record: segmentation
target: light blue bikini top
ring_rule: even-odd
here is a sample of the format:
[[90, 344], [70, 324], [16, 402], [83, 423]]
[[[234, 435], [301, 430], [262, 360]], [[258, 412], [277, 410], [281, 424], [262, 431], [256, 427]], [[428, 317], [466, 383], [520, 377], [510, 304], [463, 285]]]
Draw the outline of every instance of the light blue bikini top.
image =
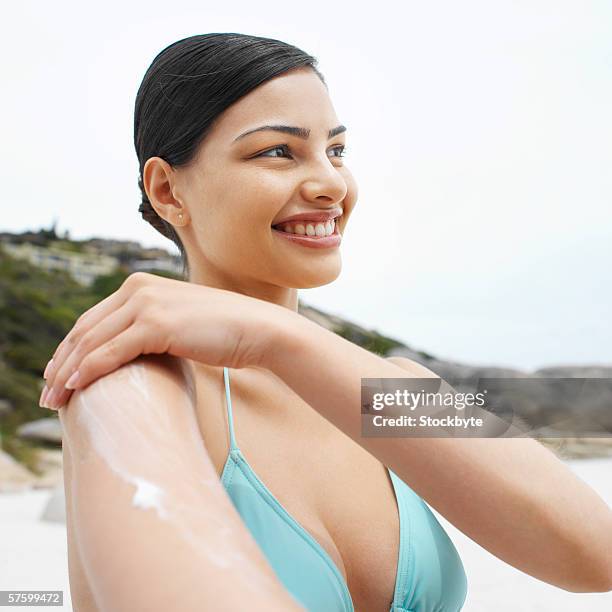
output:
[[[220, 479], [238, 512], [280, 580], [295, 599], [310, 612], [355, 612], [347, 582], [330, 556], [321, 546], [281, 505], [255, 473], [236, 444], [230, 392], [229, 369], [224, 367], [224, 376], [230, 440], [230, 450]], [[390, 612], [457, 612], [463, 607], [467, 592], [467, 581], [462, 562], [451, 540], [424, 500], [419, 496], [388, 467], [399, 511], [400, 533], [399, 552], [393, 600], [390, 604]]]

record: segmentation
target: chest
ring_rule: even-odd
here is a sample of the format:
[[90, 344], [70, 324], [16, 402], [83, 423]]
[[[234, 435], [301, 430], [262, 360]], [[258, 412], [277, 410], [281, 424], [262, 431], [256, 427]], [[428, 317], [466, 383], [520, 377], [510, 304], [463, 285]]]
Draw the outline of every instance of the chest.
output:
[[[352, 440], [336, 429], [286, 387], [251, 382], [239, 371], [232, 370], [231, 396], [235, 441], [251, 467], [266, 487], [291, 516], [306, 530], [327, 553], [347, 582], [356, 611], [388, 612], [395, 585], [399, 544], [399, 520], [393, 485], [384, 466]], [[229, 451], [229, 434], [223, 374], [219, 374], [198, 381], [198, 402], [197, 415], [201, 433], [218, 475], [222, 473]]]

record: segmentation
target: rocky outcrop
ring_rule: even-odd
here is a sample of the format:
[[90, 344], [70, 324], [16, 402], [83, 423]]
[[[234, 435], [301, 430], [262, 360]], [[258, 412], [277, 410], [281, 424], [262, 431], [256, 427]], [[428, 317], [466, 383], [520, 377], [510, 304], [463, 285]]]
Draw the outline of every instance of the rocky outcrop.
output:
[[39, 476], [34, 484], [34, 488], [53, 488], [63, 481], [63, 455], [61, 449], [37, 448], [35, 456], [35, 469], [39, 472]]
[[[515, 415], [515, 424], [519, 422], [528, 427], [521, 414], [533, 422], [548, 423], [532, 435], [563, 459], [612, 456], [612, 388], [612, 365], [573, 365], [545, 367], [533, 371], [477, 365], [468, 365], [426, 356], [407, 347], [398, 347], [389, 351], [389, 356], [402, 356], [424, 365], [451, 385], [456, 391], [465, 393], [477, 391], [478, 378], [497, 378], [502, 379], [517, 378], [533, 380], [535, 384], [526, 387], [519, 399], [514, 399], [512, 405]], [[539, 379], [550, 379], [569, 378], [583, 378], [602, 379], [601, 384], [573, 388], [573, 393], [568, 393], [561, 384], [555, 385], [536, 384]], [[573, 423], [584, 423], [582, 436], [575, 430], [570, 433], [563, 432], [570, 418]], [[583, 431], [591, 431], [599, 437], [587, 437]], [[505, 416], [502, 411], [498, 411], [499, 416]], [[512, 423], [512, 416], [507, 420]]]
[[19, 437], [25, 439], [52, 443], [61, 445], [62, 439], [62, 431], [61, 424], [58, 418], [54, 417], [48, 417], [26, 423], [17, 428], [16, 432]]
[[549, 377], [590, 378], [612, 378], [612, 365], [566, 365], [562, 366], [554, 366], [541, 368], [534, 371], [534, 374], [544, 377]]

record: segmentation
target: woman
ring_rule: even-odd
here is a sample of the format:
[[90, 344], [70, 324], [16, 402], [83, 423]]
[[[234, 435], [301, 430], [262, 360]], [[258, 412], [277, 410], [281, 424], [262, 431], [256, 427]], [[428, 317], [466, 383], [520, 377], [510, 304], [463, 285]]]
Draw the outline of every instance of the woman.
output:
[[46, 370], [42, 404], [59, 411], [63, 428], [70, 578], [74, 610], [210, 610], [423, 611], [460, 610], [467, 596], [467, 575], [453, 545], [425, 501], [494, 555], [538, 578], [571, 591], [610, 590], [612, 514], [604, 502], [546, 449], [531, 439], [362, 438], [360, 407], [362, 378], [437, 378], [435, 373], [408, 359], [382, 359], [297, 314], [298, 290], [331, 283], [341, 273], [340, 242], [357, 199], [357, 186], [343, 160], [347, 131], [339, 122], [314, 57], [281, 41], [232, 33], [192, 36], [170, 45], [155, 58], [144, 78], [136, 99], [134, 139], [140, 164], [143, 217], [179, 247], [188, 271], [188, 283], [133, 273], [119, 290], [85, 313], [57, 349]]

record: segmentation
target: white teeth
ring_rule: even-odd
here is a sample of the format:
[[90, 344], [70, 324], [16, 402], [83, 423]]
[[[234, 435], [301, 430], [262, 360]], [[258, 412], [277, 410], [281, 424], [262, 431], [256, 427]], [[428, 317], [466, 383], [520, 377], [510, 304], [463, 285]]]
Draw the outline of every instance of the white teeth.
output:
[[288, 233], [294, 233], [299, 235], [303, 235], [321, 237], [325, 237], [334, 233], [335, 223], [334, 219], [323, 223], [318, 223], [314, 224], [310, 223], [304, 224], [300, 223], [294, 224], [289, 223], [283, 226], [283, 230]]

